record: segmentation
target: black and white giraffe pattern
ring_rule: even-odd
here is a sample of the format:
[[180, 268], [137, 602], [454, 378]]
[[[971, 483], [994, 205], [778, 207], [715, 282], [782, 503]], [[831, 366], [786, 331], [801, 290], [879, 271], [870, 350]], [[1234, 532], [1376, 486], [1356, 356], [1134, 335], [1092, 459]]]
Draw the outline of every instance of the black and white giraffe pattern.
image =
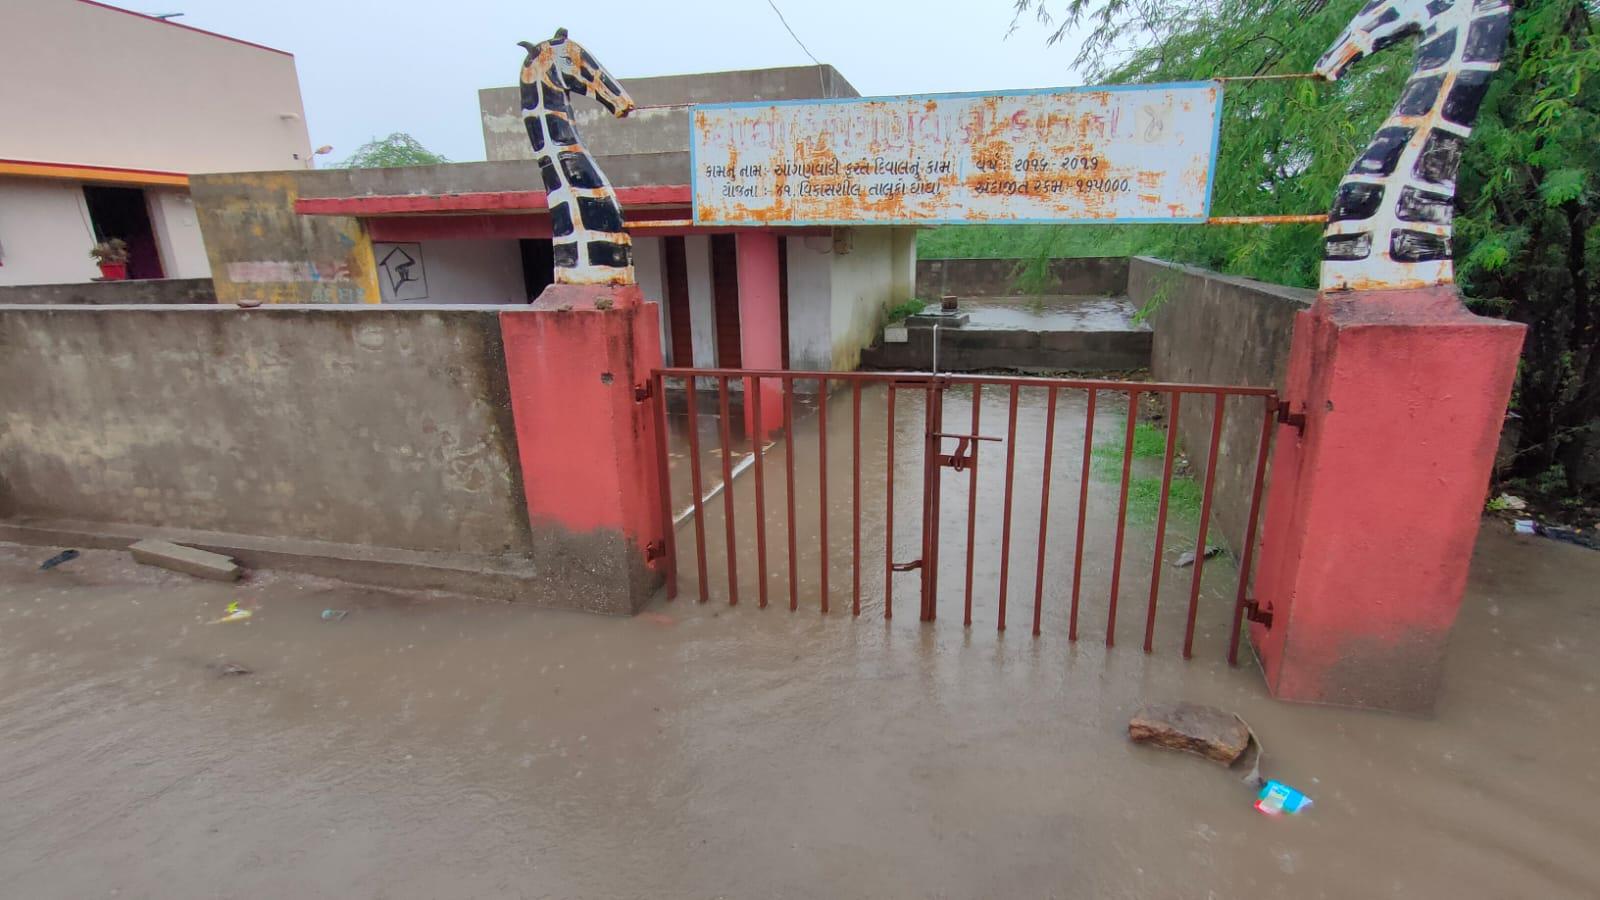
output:
[[1339, 186], [1325, 231], [1321, 286], [1324, 291], [1413, 288], [1453, 282], [1451, 241], [1455, 183], [1463, 149], [1494, 71], [1499, 68], [1510, 27], [1511, 5], [1507, 0], [1371, 0], [1316, 65], [1315, 72], [1330, 80], [1337, 79], [1358, 59], [1380, 51], [1412, 35], [1420, 35], [1411, 76], [1393, 110]]
[[614, 115], [622, 117], [635, 107], [633, 101], [608, 72], [561, 28], [552, 39], [537, 44], [521, 43], [528, 52], [519, 76], [522, 117], [548, 199], [556, 284], [634, 284], [631, 240], [624, 226], [620, 204], [610, 183], [580, 141], [571, 110], [570, 93], [590, 95]]

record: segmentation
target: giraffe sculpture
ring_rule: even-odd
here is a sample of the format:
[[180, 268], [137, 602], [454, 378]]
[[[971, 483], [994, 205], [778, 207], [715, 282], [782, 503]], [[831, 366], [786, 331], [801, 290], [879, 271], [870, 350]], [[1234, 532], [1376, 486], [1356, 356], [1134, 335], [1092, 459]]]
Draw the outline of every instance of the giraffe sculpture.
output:
[[600, 64], [560, 28], [550, 40], [537, 44], [518, 42], [528, 52], [520, 73], [520, 94], [523, 120], [547, 194], [551, 225], [556, 284], [634, 285], [631, 239], [624, 228], [619, 200], [607, 179], [578, 139], [569, 94], [590, 95], [616, 117], [624, 117], [636, 106], [630, 97]]
[[1421, 33], [1411, 76], [1395, 108], [1339, 186], [1325, 233], [1321, 283], [1322, 291], [1405, 289], [1453, 283], [1451, 242], [1454, 190], [1461, 154], [1494, 71], [1499, 68], [1510, 25], [1511, 5], [1507, 0], [1371, 0], [1314, 67], [1317, 74], [1330, 81], [1339, 78], [1357, 59], [1380, 51], [1410, 35]]

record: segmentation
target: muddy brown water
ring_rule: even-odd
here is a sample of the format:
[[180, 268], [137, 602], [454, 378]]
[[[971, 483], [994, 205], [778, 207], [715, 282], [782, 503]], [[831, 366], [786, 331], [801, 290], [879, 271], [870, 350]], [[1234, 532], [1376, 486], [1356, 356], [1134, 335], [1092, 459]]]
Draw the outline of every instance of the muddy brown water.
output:
[[[1208, 565], [1196, 658], [1181, 659], [1171, 622], [1157, 620], [1157, 653], [1141, 653], [1142, 615], [1112, 650], [1092, 633], [1068, 643], [1053, 599], [1041, 637], [1029, 635], [1033, 565], [1013, 565], [1018, 619], [1001, 635], [984, 592], [969, 630], [946, 598], [936, 624], [915, 621], [912, 580], [903, 589], [908, 612], [885, 622], [870, 599], [862, 618], [776, 604], [785, 571], [772, 575], [774, 607], [678, 601], [657, 601], [639, 618], [613, 619], [437, 595], [388, 592], [273, 572], [228, 586], [138, 566], [121, 553], [94, 550], [47, 573], [36, 568], [54, 549], [0, 545], [0, 896], [13, 897], [1591, 897], [1600, 892], [1600, 777], [1596, 769], [1600, 553], [1513, 535], [1486, 524], [1436, 716], [1428, 720], [1271, 702], [1253, 665], [1227, 666], [1213, 608], [1231, 603], [1230, 566]], [[1143, 701], [1210, 702], [1241, 713], [1267, 743], [1267, 773], [1307, 792], [1316, 805], [1301, 817], [1269, 818], [1251, 809], [1253, 794], [1231, 773], [1199, 759], [1128, 745], [1125, 721]], [[207, 626], [234, 599], [255, 610], [249, 622]], [[964, 529], [964, 506], [947, 501], [945, 512]], [[325, 608], [350, 610], [341, 623], [321, 620]], [[226, 662], [252, 669], [250, 675], [218, 675]]]

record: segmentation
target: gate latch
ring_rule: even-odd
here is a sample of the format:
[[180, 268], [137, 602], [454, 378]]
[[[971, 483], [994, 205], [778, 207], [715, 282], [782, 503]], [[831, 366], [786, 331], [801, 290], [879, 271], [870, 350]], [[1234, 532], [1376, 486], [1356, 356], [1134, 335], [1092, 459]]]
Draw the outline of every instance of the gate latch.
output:
[[920, 558], [906, 563], [895, 564], [891, 564], [892, 571], [901, 572], [913, 571], [922, 567], [923, 562]]
[[1269, 610], [1263, 608], [1258, 600], [1254, 597], [1245, 599], [1244, 606], [1245, 616], [1249, 621], [1261, 624], [1265, 627], [1270, 629], [1273, 622], [1273, 613]]
[[636, 402], [642, 402], [651, 398], [653, 394], [653, 387], [651, 382], [647, 381], [634, 386], [634, 398]]
[[973, 441], [990, 441], [999, 442], [1001, 438], [992, 436], [934, 433], [934, 437], [939, 440], [946, 438], [954, 438], [958, 441], [954, 454], [940, 454], [939, 465], [949, 467], [958, 472], [976, 468], [975, 448]]

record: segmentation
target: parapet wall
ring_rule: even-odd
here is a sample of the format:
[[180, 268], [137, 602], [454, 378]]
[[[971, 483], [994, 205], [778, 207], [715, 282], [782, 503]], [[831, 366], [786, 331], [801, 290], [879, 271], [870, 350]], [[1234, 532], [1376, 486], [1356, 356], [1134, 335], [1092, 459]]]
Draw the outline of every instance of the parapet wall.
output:
[[219, 548], [250, 561], [297, 554], [324, 560], [328, 575], [393, 556], [439, 575], [402, 583], [500, 593], [478, 583], [451, 581], [449, 571], [526, 572], [531, 546], [497, 307], [266, 307], [248, 310], [216, 305], [146, 306], [0, 306], [0, 538], [27, 540], [29, 528], [114, 545], [130, 536], [157, 534]]
[[[1146, 257], [1129, 260], [1127, 295], [1134, 304], [1149, 311], [1147, 320], [1154, 330], [1150, 367], [1154, 381], [1283, 388], [1295, 316], [1314, 300], [1314, 292], [1235, 277]], [[1260, 401], [1235, 398], [1225, 408], [1217, 471], [1218, 513], [1212, 524], [1236, 551], [1243, 545], [1261, 428]], [[1181, 408], [1179, 433], [1197, 477], [1205, 471], [1212, 423], [1212, 409], [1199, 403]]]

